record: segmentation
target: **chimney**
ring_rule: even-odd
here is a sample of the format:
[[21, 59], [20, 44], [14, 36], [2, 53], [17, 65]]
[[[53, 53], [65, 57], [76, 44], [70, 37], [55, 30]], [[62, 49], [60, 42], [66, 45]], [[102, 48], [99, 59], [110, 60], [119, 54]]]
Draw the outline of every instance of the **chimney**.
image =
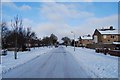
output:
[[113, 26], [110, 26], [110, 30], [113, 30]]

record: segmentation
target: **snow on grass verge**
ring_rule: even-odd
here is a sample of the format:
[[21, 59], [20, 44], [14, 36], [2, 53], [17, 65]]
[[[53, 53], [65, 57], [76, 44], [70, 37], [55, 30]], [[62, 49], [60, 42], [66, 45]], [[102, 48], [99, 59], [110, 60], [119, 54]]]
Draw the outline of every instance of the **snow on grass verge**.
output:
[[89, 75], [93, 77], [91, 78], [118, 78], [118, 57], [110, 56], [111, 55], [106, 55], [98, 53], [95, 52], [95, 50], [84, 48], [77, 47], [75, 52], [74, 53], [73, 47], [67, 47], [66, 50], [70, 52], [76, 59], [86, 72], [88, 72], [88, 74], [91, 74]]
[[9, 71], [10, 70], [15, 68], [23, 64], [24, 64], [29, 61], [38, 57], [42, 54], [49, 52], [52, 48], [43, 47], [45, 48], [41, 47], [39, 48], [34, 48], [36, 49], [32, 48], [31, 51], [19, 52], [17, 53], [18, 55], [17, 59], [15, 61], [14, 56], [14, 52], [12, 51], [8, 51], [8, 55], [4, 56], [1, 56], [2, 60], [2, 74], [3, 74]]
[[2, 71], [2, 65], [0, 63], [0, 80], [2, 79], [2, 73], [1, 75]]

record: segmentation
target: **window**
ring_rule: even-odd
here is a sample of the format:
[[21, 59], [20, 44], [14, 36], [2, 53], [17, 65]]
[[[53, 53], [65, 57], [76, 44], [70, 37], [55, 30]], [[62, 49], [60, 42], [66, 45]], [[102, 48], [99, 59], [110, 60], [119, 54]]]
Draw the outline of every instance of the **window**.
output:
[[116, 36], [112, 35], [111, 34], [111, 38], [114, 38]]
[[106, 39], [107, 37], [108, 36], [104, 35], [103, 38]]

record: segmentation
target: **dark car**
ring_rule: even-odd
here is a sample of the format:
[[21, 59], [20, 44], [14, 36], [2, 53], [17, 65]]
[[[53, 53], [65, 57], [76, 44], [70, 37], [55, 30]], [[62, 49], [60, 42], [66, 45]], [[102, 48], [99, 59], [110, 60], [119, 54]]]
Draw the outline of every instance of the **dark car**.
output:
[[59, 45], [55, 45], [55, 48], [59, 47], [57, 46]]
[[7, 49], [1, 50], [2, 53], [0, 54], [4, 56], [7, 55]]

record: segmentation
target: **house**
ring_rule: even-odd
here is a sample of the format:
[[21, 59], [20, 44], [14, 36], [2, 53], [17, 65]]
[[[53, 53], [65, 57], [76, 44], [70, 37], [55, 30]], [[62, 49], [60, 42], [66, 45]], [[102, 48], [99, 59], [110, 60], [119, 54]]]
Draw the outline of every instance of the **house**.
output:
[[113, 26], [108, 27], [110, 28], [98, 29], [97, 28], [94, 32], [93, 37], [93, 41], [94, 43], [103, 44], [112, 44], [114, 42], [120, 42], [120, 35], [119, 31], [120, 31], [119, 29], [114, 29]]
[[92, 44], [93, 40], [92, 36], [88, 35], [83, 35], [85, 36], [81, 36], [79, 42], [80, 46], [87, 46], [87, 44]]

